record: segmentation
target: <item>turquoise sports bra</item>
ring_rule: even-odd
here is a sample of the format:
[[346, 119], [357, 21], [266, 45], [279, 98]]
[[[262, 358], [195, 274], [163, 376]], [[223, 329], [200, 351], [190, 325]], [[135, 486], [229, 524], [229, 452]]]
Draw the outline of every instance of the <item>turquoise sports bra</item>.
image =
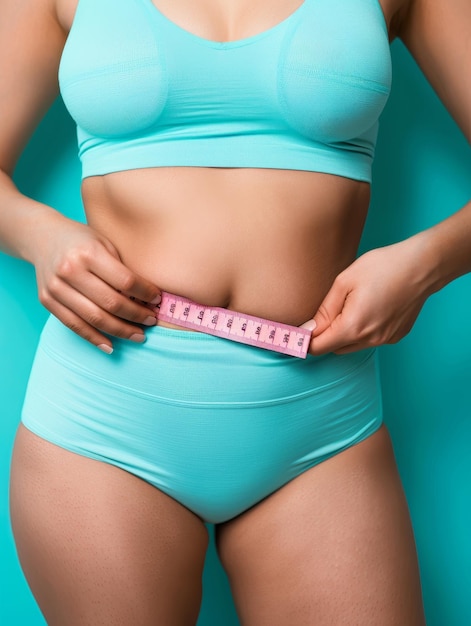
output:
[[60, 61], [59, 78], [62, 97], [78, 128], [79, 153], [85, 177], [132, 169], [168, 166], [189, 166], [292, 169], [322, 172], [370, 182], [379, 118], [390, 92], [391, 62], [386, 23], [378, 0], [307, 0], [282, 22], [254, 36], [223, 43], [202, 38], [182, 28], [163, 15], [150, 0], [79, 0], [75, 18]]

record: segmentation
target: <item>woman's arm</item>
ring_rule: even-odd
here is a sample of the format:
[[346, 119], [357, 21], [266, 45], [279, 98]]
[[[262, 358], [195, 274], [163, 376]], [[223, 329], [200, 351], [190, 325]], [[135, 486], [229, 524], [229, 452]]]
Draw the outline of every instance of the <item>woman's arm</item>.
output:
[[[467, 0], [450, 0], [438, 2], [434, 0], [411, 0], [409, 9], [402, 22], [399, 35], [411, 53], [450, 113], [471, 143], [471, 2]], [[429, 260], [434, 280], [434, 290], [438, 289], [459, 276], [471, 271], [471, 203], [468, 203], [462, 210], [448, 219], [426, 232], [433, 255]]]
[[3, 0], [0, 4], [0, 138], [0, 248], [35, 265], [40, 300], [44, 306], [78, 334], [106, 351], [111, 351], [111, 341], [104, 333], [140, 341], [144, 339], [142, 329], [133, 323], [152, 323], [152, 314], [148, 307], [140, 303], [156, 301], [160, 295], [158, 288], [123, 265], [115, 248], [111, 242], [87, 226], [70, 220], [50, 207], [26, 197], [18, 191], [11, 179], [17, 160], [35, 127], [58, 94], [57, 71], [66, 36], [56, 15], [56, 0]]
[[[303, 325], [311, 328], [315, 326], [310, 350], [314, 355], [332, 351], [341, 353], [398, 341], [411, 329], [426, 299], [453, 279], [471, 271], [471, 201], [463, 209], [437, 225], [399, 243], [367, 252], [339, 275], [313, 319]], [[410, 0], [408, 9], [403, 15], [398, 34], [466, 136], [471, 142], [471, 2], [467, 0]]]

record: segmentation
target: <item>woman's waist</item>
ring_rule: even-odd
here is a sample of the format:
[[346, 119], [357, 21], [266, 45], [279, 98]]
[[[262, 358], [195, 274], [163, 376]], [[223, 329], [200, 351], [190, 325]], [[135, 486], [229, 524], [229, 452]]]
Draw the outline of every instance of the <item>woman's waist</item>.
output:
[[[124, 263], [134, 271], [152, 282], [163, 291], [178, 296], [181, 300], [189, 301], [210, 308], [220, 308], [292, 326], [300, 326], [314, 315], [336, 277], [353, 259], [340, 253], [336, 259], [310, 258], [301, 260], [249, 258], [242, 261], [234, 258], [229, 261], [208, 250], [208, 258], [204, 261], [198, 256], [193, 256], [183, 248], [181, 256], [158, 254], [145, 259], [141, 254], [137, 257], [132, 254], [121, 255]], [[180, 324], [169, 319], [160, 321], [169, 328]]]
[[222, 256], [241, 252], [253, 254], [255, 248], [264, 251], [271, 247], [309, 249], [313, 243], [317, 246], [327, 242], [338, 238], [355, 239], [364, 222], [369, 202], [369, 188], [367, 184], [335, 176], [302, 171], [179, 167], [181, 168], [158, 168], [118, 172], [104, 176], [86, 178], [83, 183], [82, 194], [88, 221], [99, 230], [126, 243], [126, 239], [139, 241], [139, 245], [154, 247], [154, 236], [173, 246], [176, 237], [182, 246], [194, 248], [209, 246]]
[[115, 232], [113, 237], [106, 231], [100, 231], [109, 238], [118, 251], [123, 264], [137, 274], [150, 281], [162, 290], [207, 306], [221, 307], [275, 321], [298, 326], [312, 317], [327, 293], [335, 278], [355, 258], [358, 241], [351, 238], [338, 238], [336, 243], [329, 241], [331, 233], [308, 237], [267, 239], [261, 236], [248, 243], [230, 233], [226, 237], [195, 233], [193, 237], [186, 232], [165, 233], [156, 228], [153, 233], [149, 228], [143, 236], [129, 230], [121, 236]]
[[[321, 185], [310, 188], [306, 177], [289, 177], [287, 172], [279, 172], [280, 179], [300, 183], [290, 194], [273, 178], [272, 173], [250, 172], [248, 181], [244, 173], [236, 171], [234, 180], [231, 172], [210, 174], [212, 183], [205, 191], [201, 186], [191, 192], [194, 185], [183, 191], [178, 184], [169, 186], [168, 179], [186, 172], [152, 172], [144, 171], [112, 177], [111, 181], [90, 181], [83, 198], [89, 224], [114, 244], [124, 264], [162, 289], [202, 304], [223, 307], [293, 325], [300, 325], [314, 314], [338, 273], [355, 258], [367, 208], [368, 197], [340, 179], [337, 185], [330, 178]], [[270, 193], [262, 182], [266, 177], [274, 186]], [[190, 172], [188, 183], [195, 183], [196, 172]], [[137, 177], [142, 184], [138, 193], [135, 183]], [[251, 194], [246, 185], [254, 187]]]

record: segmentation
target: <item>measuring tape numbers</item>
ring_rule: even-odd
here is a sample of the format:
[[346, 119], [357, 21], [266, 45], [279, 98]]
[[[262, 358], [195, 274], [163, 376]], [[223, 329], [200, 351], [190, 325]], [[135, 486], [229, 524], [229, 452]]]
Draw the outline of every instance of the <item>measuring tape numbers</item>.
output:
[[306, 358], [311, 338], [311, 331], [301, 328], [233, 311], [220, 307], [212, 307], [199, 304], [187, 299], [165, 292], [161, 292], [162, 299], [155, 311], [157, 319], [183, 327], [196, 330], [219, 337], [296, 357]]

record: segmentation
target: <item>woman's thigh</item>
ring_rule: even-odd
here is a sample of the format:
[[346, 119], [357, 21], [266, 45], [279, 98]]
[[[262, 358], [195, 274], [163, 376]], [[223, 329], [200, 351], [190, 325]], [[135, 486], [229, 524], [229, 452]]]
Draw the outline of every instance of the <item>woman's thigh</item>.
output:
[[418, 567], [414, 540], [407, 505], [398, 473], [387, 428], [383, 426], [367, 439], [305, 472], [240, 516], [217, 527], [216, 534], [218, 551], [229, 578], [238, 612], [244, 626], [328, 625], [369, 626], [424, 626], [424, 620]]
[[47, 621], [52, 626], [80, 626], [105, 624], [109, 626], [164, 624], [171, 626], [188, 626], [196, 623], [201, 599], [201, 577], [208, 540], [207, 531], [202, 521], [194, 514], [170, 497], [143, 480], [115, 466], [70, 452], [42, 439], [20, 425], [13, 453], [11, 476], [11, 517], [18, 553], [26, 578]]

